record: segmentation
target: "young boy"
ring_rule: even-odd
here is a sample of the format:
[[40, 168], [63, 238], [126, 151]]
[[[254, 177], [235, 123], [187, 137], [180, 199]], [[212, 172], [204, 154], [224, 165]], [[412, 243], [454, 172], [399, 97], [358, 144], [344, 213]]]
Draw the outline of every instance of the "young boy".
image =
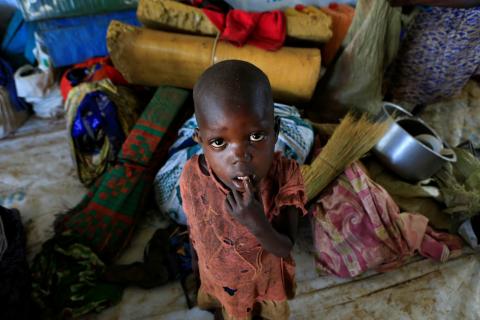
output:
[[185, 166], [180, 179], [180, 186], [184, 210], [187, 217], [192, 244], [197, 254], [201, 284], [198, 295], [198, 306], [207, 309], [221, 307], [224, 319], [249, 319], [256, 315], [269, 319], [288, 319], [289, 309], [286, 300], [294, 295], [294, 263], [290, 254], [295, 240], [299, 213], [305, 214], [304, 205], [306, 201], [302, 177], [297, 163], [273, 152], [278, 130], [273, 113], [273, 102], [270, 84], [265, 74], [252, 64], [243, 61], [229, 60], [214, 65], [204, 72], [195, 86], [193, 93], [198, 128], [195, 133], [195, 139], [202, 147], [204, 154], [190, 159]]

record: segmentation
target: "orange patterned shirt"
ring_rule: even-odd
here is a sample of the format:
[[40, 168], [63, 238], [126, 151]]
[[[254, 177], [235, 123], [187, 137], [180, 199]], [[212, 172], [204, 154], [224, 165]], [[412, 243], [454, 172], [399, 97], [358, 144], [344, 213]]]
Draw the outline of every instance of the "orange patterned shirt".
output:
[[[294, 293], [294, 262], [292, 258], [280, 258], [264, 250], [253, 234], [249, 230], [234, 219], [225, 209], [225, 201], [228, 191], [209, 170], [208, 174], [202, 170], [199, 156], [195, 156], [185, 164], [180, 181], [180, 186], [184, 210], [187, 216], [192, 244], [197, 253], [202, 290], [216, 298], [222, 305], [229, 315], [237, 317], [248, 317], [251, 313], [253, 306], [256, 302], [265, 300], [282, 301], [292, 297]], [[260, 183], [260, 192], [267, 218], [271, 221], [274, 216], [279, 214], [282, 207], [289, 206], [297, 207], [303, 214], [307, 213], [304, 207], [306, 201], [303, 180], [297, 163], [284, 157], [277, 153], [268, 174]]]

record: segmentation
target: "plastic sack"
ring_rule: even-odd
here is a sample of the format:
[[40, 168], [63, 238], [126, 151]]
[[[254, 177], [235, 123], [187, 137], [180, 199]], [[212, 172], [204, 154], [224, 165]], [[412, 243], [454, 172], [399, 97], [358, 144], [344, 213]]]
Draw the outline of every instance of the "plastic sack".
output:
[[[70, 90], [67, 100], [65, 102], [65, 107], [69, 145], [74, 162], [80, 181], [86, 185], [90, 185], [107, 170], [116, 159], [119, 146], [118, 139], [113, 136], [116, 136], [123, 140], [135, 123], [143, 107], [142, 101], [130, 89], [120, 86], [116, 86], [108, 79], [104, 79], [96, 82], [88, 83], [90, 82], [81, 83]], [[103, 115], [101, 122], [95, 123], [96, 120], [88, 114], [88, 109], [98, 108], [98, 106], [85, 106], [84, 113], [79, 115], [80, 107], [86, 96], [93, 92], [101, 92], [105, 94], [115, 107], [115, 113], [117, 114], [112, 116], [112, 112]], [[109, 133], [105, 134], [106, 121], [115, 124], [108, 126], [114, 129], [114, 134]], [[80, 115], [80, 125], [86, 130], [75, 126]], [[120, 125], [122, 133], [119, 134], [118, 124]], [[74, 137], [73, 131], [77, 132]], [[96, 103], [95, 98], [93, 103]]]
[[88, 15], [122, 10], [136, 8], [138, 0], [64, 0], [60, 1], [54, 0], [18, 0], [18, 4], [26, 21], [40, 20], [52, 18], [66, 17]]
[[34, 32], [34, 23], [25, 22], [20, 11], [16, 10], [11, 18], [9, 22], [1, 43], [1, 51], [2, 57], [6, 58], [11, 63], [13, 67], [18, 67], [28, 62], [29, 63], [33, 64], [35, 60], [33, 49], [35, 47]]
[[434, 103], [428, 104], [420, 111], [419, 116], [425, 121], [451, 146], [457, 146], [463, 142], [468, 140], [472, 142], [475, 148], [480, 148], [480, 86], [475, 80], [470, 80], [462, 90], [460, 95]]
[[269, 11], [288, 8], [289, 7], [293, 7], [297, 5], [311, 5], [319, 7], [323, 7], [327, 6], [331, 3], [335, 3], [356, 4], [357, 0], [338, 0], [334, 1], [330, 0], [274, 0], [276, 1], [268, 0], [226, 0], [226, 2], [236, 9], [241, 9], [241, 10], [257, 12], [265, 11]]
[[36, 31], [40, 45], [49, 56], [54, 67], [60, 67], [74, 64], [82, 62], [90, 58], [108, 55], [106, 40], [107, 29], [112, 20], [116, 20], [135, 25], [139, 25], [135, 10], [128, 10], [130, 11], [117, 12], [99, 15], [59, 19], [54, 19], [36, 22]]
[[36, 115], [42, 118], [50, 118], [58, 116], [63, 113], [63, 102], [59, 87], [57, 83], [55, 83], [52, 71], [51, 69], [43, 71], [26, 64], [17, 70], [14, 75], [15, 83], [17, 90], [18, 96], [24, 98], [27, 102], [31, 104]]
[[357, 5], [354, 18], [344, 42], [346, 46], [339, 58], [333, 66], [333, 71], [329, 76], [326, 84], [322, 89], [316, 105], [327, 106], [320, 111], [326, 114], [335, 114], [341, 117], [348, 109], [353, 108], [363, 111], [369, 111], [376, 114], [380, 107], [383, 98], [382, 89], [383, 80], [386, 69], [392, 62], [399, 48], [401, 26], [402, 22], [401, 8], [392, 8], [386, 0], [360, 0]]

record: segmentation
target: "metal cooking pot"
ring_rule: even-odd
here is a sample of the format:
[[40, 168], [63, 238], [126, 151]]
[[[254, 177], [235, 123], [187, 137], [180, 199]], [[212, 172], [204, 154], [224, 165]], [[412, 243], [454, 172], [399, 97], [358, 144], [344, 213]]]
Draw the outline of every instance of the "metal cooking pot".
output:
[[[382, 109], [378, 116], [379, 120], [385, 120], [389, 122], [389, 127], [384, 135], [374, 147], [373, 152], [383, 164], [404, 179], [412, 181], [419, 181], [430, 177], [434, 174], [447, 162], [456, 162], [456, 155], [442, 140], [435, 131], [420, 119], [415, 117], [409, 112], [397, 105], [387, 102], [383, 104]], [[424, 137], [427, 135], [441, 142], [442, 148], [438, 151], [438, 146], [429, 145], [424, 139], [416, 140], [416, 136]]]

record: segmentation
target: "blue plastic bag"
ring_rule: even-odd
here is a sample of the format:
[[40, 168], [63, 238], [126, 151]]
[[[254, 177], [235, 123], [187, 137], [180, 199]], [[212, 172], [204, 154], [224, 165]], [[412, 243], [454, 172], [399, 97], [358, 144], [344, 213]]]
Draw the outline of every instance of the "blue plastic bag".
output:
[[34, 64], [35, 60], [33, 49], [35, 47], [34, 32], [34, 24], [24, 21], [22, 14], [19, 10], [16, 10], [11, 18], [1, 45], [1, 50], [2, 56], [6, 57], [15, 69], [27, 63]]
[[49, 56], [54, 67], [60, 67], [74, 64], [82, 62], [90, 58], [108, 55], [106, 40], [107, 29], [112, 20], [118, 20], [128, 24], [139, 26], [135, 10], [130, 10], [99, 15], [45, 20], [36, 22], [35, 27], [40, 42]]

